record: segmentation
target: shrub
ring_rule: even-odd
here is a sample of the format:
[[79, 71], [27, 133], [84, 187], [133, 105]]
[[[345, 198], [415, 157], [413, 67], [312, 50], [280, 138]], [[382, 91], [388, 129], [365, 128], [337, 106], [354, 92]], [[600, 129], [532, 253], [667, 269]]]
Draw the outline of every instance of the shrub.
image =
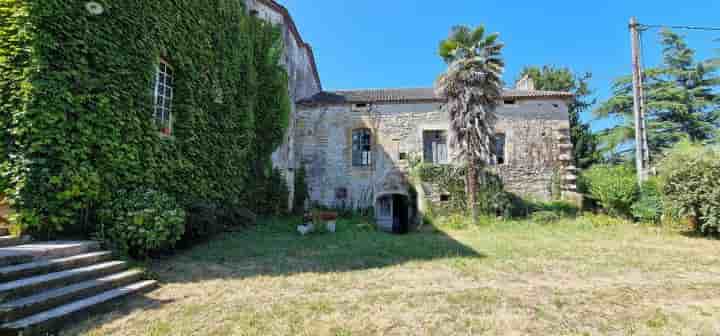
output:
[[629, 217], [631, 213], [632, 204], [637, 200], [639, 188], [634, 170], [624, 165], [595, 165], [582, 174], [582, 183], [591, 196], [598, 201], [601, 206], [611, 215]]
[[663, 211], [663, 207], [662, 196], [659, 190], [657, 179], [650, 179], [642, 185], [638, 199], [632, 206], [631, 210], [633, 217], [637, 220], [642, 222], [657, 223], [660, 221]]
[[243, 227], [253, 226], [257, 224], [257, 215], [248, 209], [238, 205], [230, 205], [232, 204], [221, 207], [218, 215], [218, 219], [226, 228], [242, 226]]
[[716, 148], [705, 147], [700, 145], [694, 145], [686, 142], [678, 145], [670, 150], [660, 165], [660, 178], [663, 196], [669, 214], [677, 218], [687, 217], [696, 231], [707, 233], [717, 232], [720, 227], [720, 151]]
[[305, 209], [307, 199], [309, 198], [309, 193], [307, 184], [306, 179], [306, 171], [304, 165], [301, 164], [299, 169], [297, 170], [294, 181], [294, 195], [293, 214], [299, 215], [303, 213]]
[[220, 209], [216, 204], [210, 203], [198, 203], [189, 207], [187, 211], [187, 219], [185, 223], [185, 231], [184, 240], [189, 241], [198, 240], [207, 237], [215, 235], [224, 231], [224, 223], [219, 220]]
[[172, 248], [183, 236], [185, 229], [185, 211], [179, 207], [175, 199], [163, 193], [152, 190], [122, 191], [115, 192], [113, 198], [103, 209], [99, 210], [99, 216], [102, 221], [104, 230], [100, 232], [101, 236], [112, 245], [133, 257], [139, 258], [148, 256], [149, 252]]

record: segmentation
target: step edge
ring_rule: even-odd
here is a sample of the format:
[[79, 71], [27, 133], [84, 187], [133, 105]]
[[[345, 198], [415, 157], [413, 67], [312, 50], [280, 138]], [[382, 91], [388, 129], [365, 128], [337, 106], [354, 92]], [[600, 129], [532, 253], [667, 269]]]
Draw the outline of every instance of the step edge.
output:
[[[13, 291], [21, 288], [30, 287], [44, 283], [50, 282], [75, 275], [100, 271], [105, 269], [123, 265], [128, 265], [127, 261], [108, 261], [83, 267], [40, 275], [39, 275], [5, 283], [0, 285], [0, 294]], [[35, 281], [29, 281], [26, 283], [15, 286], [8, 286], [11, 284], [21, 281], [31, 280], [33, 279], [38, 279]]]
[[[70, 317], [91, 307], [102, 305], [116, 299], [138, 293], [144, 290], [150, 289], [159, 283], [155, 280], [144, 280], [125, 286], [116, 288], [85, 299], [75, 301], [28, 317], [14, 322], [4, 324], [0, 326], [0, 330], [21, 330], [46, 323], [50, 323], [54, 320], [64, 317]], [[41, 315], [45, 315], [41, 320]]]

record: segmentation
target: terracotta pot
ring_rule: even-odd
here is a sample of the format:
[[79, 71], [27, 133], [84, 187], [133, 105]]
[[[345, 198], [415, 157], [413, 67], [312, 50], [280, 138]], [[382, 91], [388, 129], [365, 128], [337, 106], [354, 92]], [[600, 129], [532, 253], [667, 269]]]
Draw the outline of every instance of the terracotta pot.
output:
[[334, 212], [323, 212], [319, 214], [320, 219], [324, 221], [333, 221], [337, 220], [338, 216], [338, 214]]

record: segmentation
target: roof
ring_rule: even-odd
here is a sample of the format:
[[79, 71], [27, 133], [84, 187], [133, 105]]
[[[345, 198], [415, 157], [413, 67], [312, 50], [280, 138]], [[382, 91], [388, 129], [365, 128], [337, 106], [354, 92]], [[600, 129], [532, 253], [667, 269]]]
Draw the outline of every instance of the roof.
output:
[[[333, 104], [356, 103], [375, 103], [380, 102], [393, 103], [416, 102], [440, 102], [444, 100], [442, 97], [436, 95], [434, 88], [402, 88], [398, 89], [367, 89], [357, 90], [323, 91], [309, 98], [299, 101], [300, 104]], [[531, 90], [503, 89], [503, 97], [510, 99], [535, 98], [556, 98], [567, 99], [573, 97], [572, 93], [567, 92], [549, 91]]]
[[271, 8], [277, 12], [282, 15], [290, 31], [298, 42], [299, 46], [307, 51], [309, 58], [313, 74], [321, 90], [322, 88], [322, 84], [317, 67], [313, 50], [310, 44], [306, 43], [303, 39], [292, 17], [287, 9], [283, 6], [273, 0], [258, 0], [258, 2], [262, 3]]

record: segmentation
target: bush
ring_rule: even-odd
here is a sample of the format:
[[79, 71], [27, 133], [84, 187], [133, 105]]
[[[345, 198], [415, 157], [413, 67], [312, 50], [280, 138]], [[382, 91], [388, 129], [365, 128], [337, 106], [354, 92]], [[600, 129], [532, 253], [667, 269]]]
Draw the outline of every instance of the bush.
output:
[[100, 232], [101, 237], [117, 248], [135, 258], [147, 257], [149, 253], [154, 251], [173, 248], [183, 235], [185, 230], [185, 211], [179, 207], [175, 199], [163, 193], [152, 190], [146, 190], [128, 191], [122, 190], [115, 193], [113, 198], [99, 213], [104, 229]]
[[637, 199], [639, 190], [634, 170], [624, 165], [595, 165], [582, 174], [581, 183], [584, 189], [588, 191], [593, 198], [611, 215], [616, 216], [630, 217], [631, 213], [631, 208]]
[[639, 198], [633, 205], [631, 209], [632, 214], [635, 219], [642, 222], [654, 223], [658, 223], [662, 217], [663, 209], [662, 195], [660, 194], [658, 183], [656, 179], [650, 179], [641, 186]]
[[679, 144], [671, 150], [660, 164], [660, 181], [664, 200], [669, 214], [677, 218], [688, 218], [694, 230], [705, 233], [717, 232], [720, 228], [720, 151], [716, 148], [706, 147], [685, 142]]
[[224, 223], [219, 220], [220, 209], [217, 205], [210, 203], [197, 203], [188, 208], [187, 215], [187, 219], [185, 223], [185, 234], [183, 238], [186, 241], [192, 241], [201, 239], [215, 235], [223, 232], [225, 228]]

